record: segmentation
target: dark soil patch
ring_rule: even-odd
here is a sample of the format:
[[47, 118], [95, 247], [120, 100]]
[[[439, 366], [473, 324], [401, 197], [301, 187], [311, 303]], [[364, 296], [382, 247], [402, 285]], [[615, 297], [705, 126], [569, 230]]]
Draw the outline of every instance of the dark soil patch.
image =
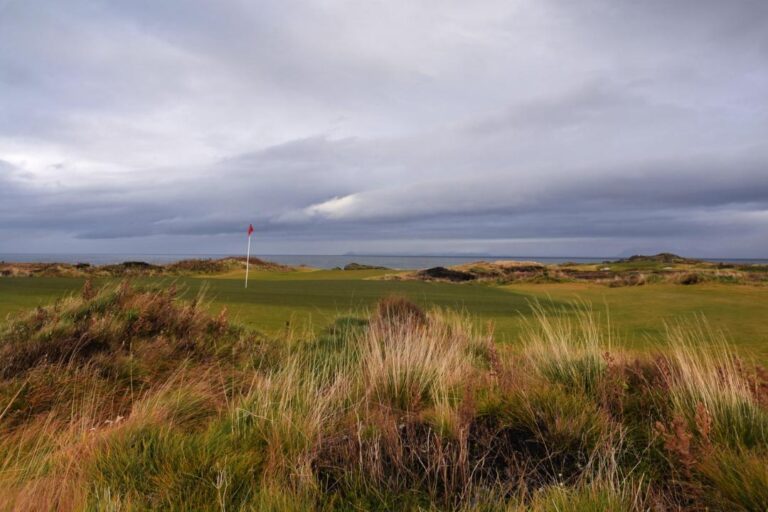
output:
[[476, 276], [470, 273], [456, 270], [449, 269], [444, 267], [434, 267], [418, 272], [419, 276], [423, 278], [437, 280], [442, 280], [456, 282], [463, 282], [475, 280]]

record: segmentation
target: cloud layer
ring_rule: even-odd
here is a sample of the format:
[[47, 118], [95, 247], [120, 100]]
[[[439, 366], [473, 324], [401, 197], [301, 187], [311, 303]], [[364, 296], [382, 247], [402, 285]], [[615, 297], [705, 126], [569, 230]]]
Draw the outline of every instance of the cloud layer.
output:
[[624, 252], [670, 250], [701, 256], [764, 257], [768, 252], [768, 4], [760, 0], [647, 2], [596, 0], [361, 2], [341, 1], [175, 2], [10, 1], [0, 2], [0, 252], [230, 252], [239, 250], [245, 225], [255, 223], [261, 253], [414, 252], [608, 256]]

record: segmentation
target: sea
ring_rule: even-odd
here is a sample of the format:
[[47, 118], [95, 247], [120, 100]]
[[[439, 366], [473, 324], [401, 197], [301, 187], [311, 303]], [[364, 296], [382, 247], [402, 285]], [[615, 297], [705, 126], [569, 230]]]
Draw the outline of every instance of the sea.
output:
[[[353, 262], [366, 265], [381, 266], [394, 269], [416, 269], [457, 265], [483, 260], [488, 261], [504, 260], [535, 261], [543, 263], [597, 263], [619, 259], [615, 257], [576, 257], [562, 256], [558, 257], [494, 255], [361, 255], [354, 254], [336, 255], [310, 255], [254, 254], [251, 256], [283, 264], [295, 266], [303, 265], [314, 268], [329, 269], [341, 267]], [[190, 258], [221, 258], [234, 255], [228, 254], [130, 254], [126, 253], [116, 254], [92, 253], [0, 253], [0, 262], [35, 262], [88, 263], [94, 265], [112, 264], [127, 261], [142, 261], [155, 264], [162, 264]], [[768, 264], [768, 259], [712, 258], [700, 258], [706, 261], [748, 264]]]

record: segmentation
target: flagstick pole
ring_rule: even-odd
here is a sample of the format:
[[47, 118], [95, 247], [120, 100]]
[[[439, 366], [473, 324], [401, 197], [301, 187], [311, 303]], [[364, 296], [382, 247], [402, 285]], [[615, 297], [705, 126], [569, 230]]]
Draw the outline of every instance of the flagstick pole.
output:
[[248, 238], [247, 251], [246, 268], [245, 283], [245, 287], [246, 289], [248, 284], [249, 264], [250, 252], [251, 240], [251, 236], [249, 233]]

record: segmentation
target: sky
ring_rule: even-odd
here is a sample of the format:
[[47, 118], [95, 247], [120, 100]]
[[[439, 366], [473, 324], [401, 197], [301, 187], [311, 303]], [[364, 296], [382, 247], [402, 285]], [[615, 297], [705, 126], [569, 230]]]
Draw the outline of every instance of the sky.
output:
[[0, 0], [0, 253], [148, 253], [229, 254], [243, 252], [248, 224], [253, 222], [255, 254], [482, 254], [532, 256], [613, 256], [666, 251], [698, 257], [768, 257], [768, 3], [764, 0], [369, 0], [183, 0]]

